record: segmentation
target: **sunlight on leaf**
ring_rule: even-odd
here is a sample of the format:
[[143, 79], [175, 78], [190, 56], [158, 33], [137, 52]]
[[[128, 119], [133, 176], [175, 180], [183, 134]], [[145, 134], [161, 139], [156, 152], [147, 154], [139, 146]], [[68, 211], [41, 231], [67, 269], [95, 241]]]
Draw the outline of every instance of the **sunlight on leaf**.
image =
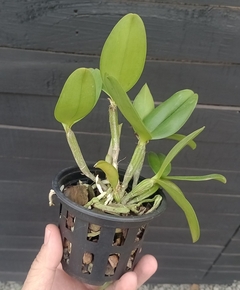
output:
[[67, 125], [70, 129], [73, 124], [84, 118], [85, 116], [89, 114], [94, 107], [100, 95], [100, 91], [98, 89], [98, 94], [96, 93], [97, 91], [94, 77], [90, 69], [82, 68], [76, 70], [70, 75], [65, 83], [57, 103], [55, 109], [54, 114], [56, 119], [60, 122]]
[[146, 41], [146, 33], [143, 21], [137, 14], [130, 13], [124, 16], [115, 26], [112, 30], [107, 39], [103, 47], [100, 59], [100, 70], [103, 79], [106, 73], [107, 74], [112, 76], [117, 79], [122, 86], [125, 92], [131, 89], [136, 83], [140, 77], [142, 73], [145, 64], [147, 44]]

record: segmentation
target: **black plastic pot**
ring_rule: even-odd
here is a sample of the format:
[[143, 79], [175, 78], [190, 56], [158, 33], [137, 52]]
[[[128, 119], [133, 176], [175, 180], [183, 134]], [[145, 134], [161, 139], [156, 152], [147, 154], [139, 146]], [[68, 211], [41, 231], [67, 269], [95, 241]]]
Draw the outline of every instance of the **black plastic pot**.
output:
[[[63, 170], [54, 179], [52, 185], [55, 192], [60, 201], [59, 225], [64, 247], [64, 253], [62, 261], [63, 269], [69, 274], [86, 283], [94, 285], [101, 285], [109, 281], [113, 281], [118, 279], [126, 272], [132, 268], [139, 260], [143, 242], [149, 222], [165, 210], [166, 202], [164, 194], [160, 191], [158, 192], [164, 197], [158, 209], [152, 213], [147, 214], [140, 216], [130, 216], [124, 217], [107, 214], [96, 210], [89, 210], [68, 199], [63, 193], [61, 189], [67, 186], [76, 184], [80, 180], [85, 183], [91, 184], [93, 182], [79, 172], [79, 167], [72, 167]], [[99, 230], [97, 236], [93, 239], [88, 236], [89, 230], [93, 225], [97, 225]], [[121, 245], [117, 245], [116, 238], [120, 228], [124, 234], [124, 240]], [[118, 260], [117, 266], [109, 272], [107, 269], [111, 258]], [[98, 173], [100, 177], [104, 178], [102, 171], [94, 168], [90, 168], [92, 172]]]

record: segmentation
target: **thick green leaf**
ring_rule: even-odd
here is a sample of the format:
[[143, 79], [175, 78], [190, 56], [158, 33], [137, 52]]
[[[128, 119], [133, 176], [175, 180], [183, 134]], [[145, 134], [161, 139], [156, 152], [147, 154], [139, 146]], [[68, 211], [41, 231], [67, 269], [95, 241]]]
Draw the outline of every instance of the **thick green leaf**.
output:
[[[158, 172], [166, 156], [165, 155], [161, 153], [157, 154], [154, 152], [149, 152], [147, 155], [148, 163], [151, 168], [156, 175]], [[166, 168], [162, 175], [163, 176], [167, 176], [171, 171], [171, 162]]]
[[152, 139], [160, 139], [165, 138], [177, 132], [186, 122], [192, 113], [197, 103], [198, 98], [197, 94], [190, 90], [183, 90], [176, 93], [168, 99], [153, 110], [143, 121], [149, 132], [151, 132]]
[[142, 120], [154, 109], [154, 101], [148, 86], [149, 85], [145, 84], [140, 91], [136, 97], [133, 102], [133, 105]]
[[104, 83], [111, 97], [116, 104], [123, 115], [128, 121], [130, 123], [134, 130], [141, 140], [145, 142], [150, 140], [151, 136], [147, 130], [136, 110], [133, 106], [128, 96], [119, 83], [114, 77], [110, 76], [106, 76], [104, 80]]
[[119, 177], [118, 172], [115, 167], [106, 161], [102, 160], [100, 160], [93, 166], [96, 168], [98, 168], [102, 170], [105, 174], [107, 179], [110, 183], [113, 189], [115, 189], [117, 186], [119, 181]]
[[198, 220], [195, 212], [192, 206], [189, 202], [184, 196], [184, 195], [179, 187], [172, 182], [168, 180], [162, 180], [162, 179], [158, 181], [159, 185], [168, 193], [177, 204], [184, 212], [189, 226], [192, 238], [192, 241], [195, 242], [199, 239], [200, 235], [200, 228]]
[[110, 75], [117, 79], [122, 86], [125, 92], [131, 89], [136, 83], [140, 77], [142, 73], [145, 64], [146, 54], [146, 33], [143, 21], [137, 14], [127, 14], [117, 23], [109, 35], [103, 47], [100, 59], [100, 69], [103, 80], [105, 75], [106, 74]]
[[100, 96], [100, 95], [102, 88], [102, 81], [101, 74], [99, 69], [95, 69], [91, 68], [89, 69], [93, 76], [95, 80], [96, 90], [96, 96]]
[[167, 155], [162, 164], [161, 167], [156, 175], [156, 176], [158, 179], [160, 178], [167, 167], [168, 165], [173, 159], [187, 144], [201, 133], [205, 127], [203, 127], [199, 129], [186, 136], [186, 137], [177, 143], [170, 151]]
[[97, 92], [95, 81], [95, 79], [90, 69], [82, 68], [76, 70], [70, 75], [65, 83], [57, 103], [55, 109], [54, 114], [56, 119], [60, 122], [67, 125], [70, 129], [73, 124], [84, 118], [85, 116], [89, 114], [94, 107], [99, 97], [96, 92]]
[[[180, 141], [186, 137], [186, 135], [178, 134], [174, 134], [165, 138], [168, 139], [177, 141]], [[190, 141], [189, 141], [187, 145], [192, 149], [194, 149], [192, 150], [196, 149], [196, 145], [197, 146], [195, 142], [192, 140]]]
[[223, 183], [226, 183], [226, 179], [223, 175], [219, 174], [208, 174], [210, 175], [196, 176], [169, 176], [165, 177], [166, 179], [173, 180], [191, 181], [200, 181], [215, 180], [219, 181]]

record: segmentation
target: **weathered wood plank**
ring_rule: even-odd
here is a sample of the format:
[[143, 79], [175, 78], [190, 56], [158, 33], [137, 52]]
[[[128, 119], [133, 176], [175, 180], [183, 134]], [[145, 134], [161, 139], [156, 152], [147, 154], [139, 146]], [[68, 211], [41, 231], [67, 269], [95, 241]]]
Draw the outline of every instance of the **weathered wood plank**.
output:
[[[66, 141], [64, 132], [58, 131], [54, 132], [50, 131], [34, 131], [22, 128], [20, 129], [13, 129], [1, 128], [0, 133], [5, 137], [0, 144], [0, 149], [1, 155], [7, 157], [48, 159], [57, 160], [73, 160]], [[183, 167], [187, 168], [204, 169], [214, 171], [239, 171], [240, 155], [240, 148], [238, 144], [230, 143], [223, 144], [217, 143], [198, 142], [198, 147], [196, 151], [186, 148], [175, 159], [173, 163], [173, 167]], [[94, 163], [98, 160], [104, 158], [108, 148], [110, 137], [103, 134], [99, 135], [88, 133], [77, 133], [76, 135], [79, 141], [83, 154], [90, 163]], [[121, 150], [120, 159], [126, 157], [124, 164], [128, 163], [130, 156], [133, 152], [136, 141], [135, 137], [132, 138], [123, 136]], [[172, 141], [161, 142], [161, 152], [166, 154], [170, 150], [173, 145]], [[148, 151], [159, 151], [159, 146], [158, 142], [154, 142], [148, 146]]]
[[166, 269], [164, 268], [159, 268], [155, 274], [153, 276], [147, 283], [160, 284], [199, 284], [204, 274], [204, 270], [185, 269], [178, 268], [180, 269], [175, 269], [171, 267]]
[[239, 227], [238, 231], [234, 236], [233, 240], [239, 241], [240, 239], [240, 229]]
[[[224, 252], [225, 254], [229, 254], [230, 256], [230, 254], [239, 255], [240, 253], [240, 241], [238, 240], [233, 239], [227, 247]], [[239, 259], [240, 261], [240, 258]], [[240, 268], [240, 265], [239, 266]]]
[[[21, 49], [0, 48], [0, 132], [3, 137], [0, 147], [1, 156], [0, 174], [1, 178], [0, 209], [0, 279], [16, 279], [24, 276], [41, 244], [45, 225], [56, 220], [58, 208], [48, 208], [47, 195], [51, 185], [51, 180], [58, 170], [74, 163], [60, 125], [53, 118], [54, 105], [65, 79], [71, 71], [79, 66], [98, 67], [100, 49], [107, 33], [115, 22], [124, 14], [131, 10], [143, 16], [149, 33], [149, 57], [143, 77], [148, 82], [157, 101], [160, 102], [177, 90], [188, 87], [200, 93], [200, 104], [211, 105], [236, 106], [225, 111], [198, 108], [183, 132], [187, 133], [203, 125], [207, 125], [207, 129], [198, 139], [198, 151], [184, 150], [173, 165], [174, 174], [201, 174], [219, 171], [228, 177], [228, 185], [213, 182], [196, 184], [179, 183], [198, 214], [202, 230], [202, 237], [198, 244], [192, 246], [185, 216], [168, 197], [168, 209], [166, 213], [153, 222], [146, 237], [144, 253], [151, 253], [157, 257], [160, 265], [159, 270], [150, 281], [158, 283], [182, 283], [231, 281], [239, 277], [239, 235], [235, 236], [206, 277], [204, 275], [239, 225], [240, 207], [239, 184], [239, 128], [240, 122], [238, 109], [240, 105], [239, 92], [239, 49], [240, 4], [233, 0], [177, 0], [173, 2], [168, 0], [144, 1], [90, 1], [64, 1], [34, 1], [29, 2], [23, 1], [8, 1], [0, 4], [3, 16], [0, 21], [3, 32], [0, 37], [0, 46], [16, 47]], [[87, 142], [83, 149], [88, 161], [94, 162], [105, 155], [109, 140], [108, 131], [108, 120], [103, 118], [103, 108], [108, 106], [106, 100], [101, 100], [91, 119], [84, 120], [80, 126], [76, 126], [77, 136]], [[131, 130], [127, 124], [123, 136], [122, 157], [128, 157], [133, 148], [128, 142], [137, 140], [129, 137]], [[168, 141], [162, 148], [165, 153], [173, 143]], [[26, 49], [48, 50], [48, 52], [32, 51]], [[153, 144], [148, 149], [156, 149], [159, 145]], [[128, 159], [120, 163], [125, 168]], [[132, 97], [140, 87], [131, 92]], [[143, 173], [151, 174], [145, 167]], [[100, 137], [103, 144], [98, 143]], [[90, 151], [95, 153], [91, 156]]]
[[12, 184], [19, 184], [23, 183], [23, 186], [29, 184], [37, 185], [35, 186], [39, 189], [43, 183], [43, 190], [48, 189], [51, 185], [52, 180], [59, 171], [66, 167], [75, 166], [74, 160], [70, 159], [65, 161], [59, 160], [32, 159], [4, 157], [0, 157], [1, 162], [2, 166], [0, 166], [1, 178], [1, 183], [10, 183], [14, 186], [16, 186]]
[[[192, 241], [191, 239], [190, 232], [188, 228], [167, 228], [165, 227], [163, 228], [156, 226], [155, 227], [151, 226], [148, 231], [146, 235], [145, 240], [147, 242], [154, 242], [176, 244], [190, 245]], [[225, 231], [220, 231], [212, 229], [210, 230], [201, 229], [201, 236], [198, 242], [198, 245], [209, 245], [222, 246], [222, 245], [227, 243], [229, 239], [229, 236], [231, 236], [232, 232], [231, 230]]]
[[231, 266], [217, 265], [213, 265], [213, 271], [223, 271], [227, 272], [231, 271], [234, 272], [238, 271], [238, 272], [240, 271], [240, 267], [236, 266]]
[[[213, 213], [224, 214], [231, 214], [238, 215], [240, 216], [239, 208], [240, 204], [240, 198], [238, 194], [238, 196], [222, 195], [194, 193], [188, 192], [187, 194], [185, 191], [185, 195], [189, 201], [190, 201], [194, 208], [197, 213], [203, 213], [205, 212], [209, 214], [215, 212]], [[175, 206], [177, 211], [179, 211], [179, 207], [178, 209], [169, 197], [168, 201], [168, 205], [172, 207], [173, 211]]]
[[1, 228], [1, 235], [10, 236], [22, 236], [43, 237], [45, 226], [48, 224], [44, 221], [22, 221], [18, 222], [14, 221], [10, 221], [6, 220], [7, 221], [2, 221], [0, 222]]
[[[9, 235], [19, 235], [20, 224], [24, 225], [24, 221], [28, 221], [31, 220], [33, 227], [35, 223], [39, 224], [38, 230], [48, 223], [57, 223], [58, 211], [58, 203], [56, 199], [56, 206], [49, 208], [48, 203], [48, 192], [50, 188], [47, 181], [44, 184], [18, 183], [13, 184], [0, 182], [2, 193], [0, 196], [0, 220], [4, 220], [10, 223], [5, 226], [2, 226], [2, 233], [4, 232]], [[189, 230], [186, 220], [180, 209], [176, 208], [170, 201], [166, 212], [162, 215], [152, 224], [146, 237], [146, 241], [177, 243], [189, 244], [191, 241]], [[227, 216], [221, 213], [217, 207], [210, 211], [208, 210], [199, 208], [197, 213], [201, 213], [199, 216], [202, 232], [200, 242], [197, 244], [218, 245], [226, 244], [229, 238], [235, 230], [233, 227], [221, 229], [215, 229], [214, 225], [206, 227], [202, 222], [201, 217], [207, 212], [207, 214], [218, 215], [220, 220], [226, 220]], [[228, 199], [227, 202], [230, 203], [228, 210], [236, 211], [231, 206], [236, 203], [234, 199]], [[166, 221], [170, 214], [172, 219], [170, 224]], [[17, 227], [12, 228], [10, 225], [15, 222], [17, 221]], [[26, 235], [31, 232], [29, 228], [29, 232], [25, 229], [22, 234]], [[219, 204], [223, 204], [225, 200], [220, 198]], [[11, 232], [5, 228], [10, 226]], [[182, 225], [177, 221], [182, 219]], [[202, 201], [203, 207], [205, 200]], [[2, 244], [0, 242], [0, 249]], [[35, 229], [32, 230], [36, 233]]]
[[[187, 62], [159, 61], [149, 60], [146, 65], [142, 78], [136, 88], [129, 93], [133, 99], [144, 82], [147, 82], [156, 101], [163, 101], [177, 91], [186, 88], [190, 88], [199, 94], [199, 103], [202, 104], [236, 106], [240, 106], [239, 89], [240, 66], [232, 64], [207, 64]], [[86, 56], [60, 53], [42, 52], [14, 49], [0, 48], [0, 58], [2, 59], [0, 69], [0, 92], [15, 94], [16, 100], [21, 95], [25, 95], [25, 98], [31, 100], [29, 94], [36, 99], [36, 95], [45, 96], [41, 102], [50, 102], [52, 107], [56, 100], [54, 97], [52, 101], [47, 96], [58, 96], [65, 81], [70, 73], [78, 67], [99, 67], [99, 58], [96, 56]]]
[[4, 13], [1, 19], [2, 34], [0, 40], [1, 46], [57, 51], [93, 54], [99, 54], [103, 43], [109, 31], [120, 17], [129, 12], [137, 12], [143, 17], [149, 37], [148, 54], [151, 58], [170, 59], [227, 62], [239, 62], [239, 56], [238, 49], [240, 40], [238, 30], [240, 19], [239, 9], [234, 7], [228, 7], [193, 5], [181, 5], [150, 2], [135, 2], [103, 1], [91, 1], [91, 6], [88, 0], [79, 2], [58, 1], [28, 2], [13, 2], [6, 1], [1, 4], [1, 9]]
[[205, 245], [204, 246], [196, 244], [192, 244], [186, 245], [178, 244], [158, 243], [157, 243], [150, 242], [146, 243], [143, 249], [143, 254], [147, 253], [155, 255], [160, 260], [161, 256], [166, 257], [174, 257], [185, 258], [189, 256], [193, 257], [196, 259], [200, 259], [204, 257], [208, 257], [210, 259], [214, 260], [222, 249], [222, 247]]
[[[165, 3], [182, 5], [187, 4], [196, 4], [200, 6], [203, 5], [210, 6], [215, 5], [220, 6], [228, 6], [239, 7], [240, 5], [238, 0], [141, 0], [141, 2], [146, 2], [149, 3], [149, 2], [156, 3]], [[130, 2], [140, 2], [139, 0], [133, 0]], [[128, 2], [127, 0], [126, 2]]]
[[8, 250], [9, 252], [10, 250], [17, 251], [15, 250], [24, 251], [34, 251], [39, 250], [41, 246], [43, 243], [43, 231], [42, 233], [42, 237], [30, 236], [11, 236], [13, 235], [5, 236], [0, 235], [0, 251]]
[[234, 280], [239, 280], [240, 278], [239, 270], [236, 270], [234, 271], [230, 269], [226, 269], [221, 271], [219, 270], [212, 270], [202, 281], [202, 283], [211, 284], [217, 284], [221, 283], [222, 284], [226, 284], [230, 285], [232, 284]]
[[[40, 222], [42, 226], [48, 223], [57, 223], [58, 211], [57, 200], [55, 199], [56, 206], [51, 208], [48, 205], [48, 193], [51, 187], [51, 174], [46, 180], [36, 184], [16, 182], [15, 183], [5, 182], [0, 182], [2, 190], [0, 197], [0, 220], [6, 220], [13, 223], [17, 221], [24, 224], [24, 221]], [[239, 205], [239, 197], [218, 196], [213, 194], [205, 195], [190, 193], [186, 195], [193, 204], [196, 210], [202, 230], [203, 243], [208, 240], [212, 243], [211, 239], [218, 237], [219, 242], [221, 233], [225, 233], [227, 239], [231, 236], [239, 224], [239, 215], [238, 211]], [[168, 206], [166, 212], [151, 223], [152, 229], [163, 231], [166, 229], [167, 236], [171, 235], [171, 231], [179, 235], [179, 238], [188, 239], [190, 242], [190, 237], [186, 219], [182, 211], [168, 197]], [[216, 204], [216, 199], [219, 205], [213, 207], [207, 204], [211, 202]], [[28, 171], [24, 171], [25, 176]], [[41, 175], [41, 171], [39, 171], [38, 175]], [[206, 222], [209, 218], [209, 223]]]
[[[20, 183], [0, 182], [2, 190], [0, 197], [1, 202], [0, 209], [0, 219], [11, 222], [15, 222], [19, 226], [21, 222], [24, 226], [24, 221], [28, 222], [29, 221], [40, 223], [40, 228], [41, 228], [48, 223], [58, 223], [58, 217], [59, 209], [56, 202], [56, 206], [50, 208], [48, 204], [48, 194], [51, 188], [51, 181], [49, 177], [49, 180], [44, 183]], [[5, 227], [10, 226], [8, 225], [4, 226], [3, 223], [2, 232], [3, 232]], [[24, 235], [28, 234], [27, 230], [23, 231]], [[12, 235], [14, 235], [15, 227], [12, 232]]]
[[[14, 157], [14, 148], [11, 154], [5, 157], [1, 156], [1, 164], [4, 164], [0, 168], [1, 180], [15, 182], [15, 181], [35, 183], [41, 185], [41, 183], [50, 185], [51, 180], [56, 174], [59, 171], [63, 168], [75, 165], [75, 163], [70, 153], [64, 138], [64, 134], [62, 134], [63, 142], [66, 147], [60, 149], [59, 147], [55, 150], [64, 152], [62, 153], [69, 154], [69, 158], [54, 159], [53, 156], [48, 156], [49, 159], [43, 158], [37, 153], [33, 159], [33, 155], [29, 160], [29, 153], [25, 158], [18, 157]], [[228, 181], [226, 185], [214, 181], [195, 183], [189, 183], [182, 182], [179, 185], [184, 192], [196, 192], [208, 194], [239, 195], [239, 185], [240, 171], [222, 171], [215, 169], [214, 171], [225, 174]], [[182, 163], [176, 164], [174, 161], [174, 166], [179, 166], [173, 168], [173, 174], [178, 175], [200, 175], [213, 173], [213, 169], [202, 168], [204, 169], [182, 167]], [[143, 176], [148, 177], [152, 176], [151, 170], [146, 166], [144, 166], [142, 174]], [[87, 162], [92, 163], [92, 164], [97, 161], [87, 155]], [[123, 169], [127, 167], [126, 160], [123, 160], [120, 165]], [[48, 152], [50, 147], [47, 147], [42, 143], [43, 152]], [[32, 135], [25, 137], [26, 144], [24, 144], [24, 148], [29, 140]], [[19, 140], [15, 140], [15, 144], [19, 143]], [[36, 147], [37, 142], [32, 146]], [[188, 162], [186, 162], [187, 167]]]
[[184, 257], [179, 258], [177, 257], [168, 257], [162, 256], [158, 258], [159, 269], [168, 269], [173, 268], [173, 272], [175, 267], [175, 269], [180, 269], [180, 268], [184, 269], [195, 270], [199, 270], [199, 269], [204, 271], [205, 270], [209, 267], [210, 267], [212, 262], [210, 259], [198, 258], [197, 259], [194, 257], [190, 258]]
[[[200, 223], [201, 229], [211, 230], [224, 231], [229, 231], [233, 232], [238, 227], [239, 223], [239, 215], [225, 214], [218, 213], [214, 211], [208, 213], [196, 212]], [[172, 211], [170, 206], [168, 206], [166, 211], [162, 215], [155, 219], [151, 224], [153, 226], [163, 228], [161, 227], [176, 228], [188, 228], [187, 222], [185, 216], [176, 211], [174, 212]]]
[[2, 252], [0, 249], [0, 260], [5, 262], [4, 263], [0, 263], [0, 272], [27, 272], [29, 269], [33, 260], [36, 256], [37, 252], [36, 250], [29, 251], [31, 250], [19, 251], [3, 250]]
[[240, 253], [229, 254], [225, 254], [225, 251], [218, 260], [217, 260], [215, 265], [228, 266], [233, 266], [240, 267]]
[[[43, 96], [28, 96], [18, 95], [0, 94], [0, 127], [5, 126], [16, 126], [33, 128], [44, 129], [63, 130], [61, 124], [55, 120], [53, 114], [55, 105], [57, 100], [55, 97]], [[199, 135], [198, 140], [208, 142], [231, 143], [240, 143], [240, 136], [238, 133], [240, 125], [240, 116], [238, 111], [232, 111], [196, 108], [189, 120], [180, 131], [182, 134], [187, 134], [205, 125], [205, 130]], [[102, 96], [90, 115], [85, 118], [75, 125], [74, 126], [74, 131], [89, 133], [88, 132], [99, 134], [109, 134], [108, 107], [109, 103], [105, 96]], [[123, 124], [122, 135], [127, 136], [133, 136], [133, 131], [120, 113], [119, 120]]]

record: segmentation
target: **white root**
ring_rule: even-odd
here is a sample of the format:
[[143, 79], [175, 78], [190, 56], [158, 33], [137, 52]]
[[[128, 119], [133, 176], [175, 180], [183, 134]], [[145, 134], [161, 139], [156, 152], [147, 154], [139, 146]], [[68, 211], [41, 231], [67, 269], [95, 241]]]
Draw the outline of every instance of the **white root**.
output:
[[48, 196], [49, 200], [49, 206], [54, 206], [55, 205], [53, 201], [53, 195], [55, 195], [56, 194], [54, 190], [52, 189], [51, 189]]

